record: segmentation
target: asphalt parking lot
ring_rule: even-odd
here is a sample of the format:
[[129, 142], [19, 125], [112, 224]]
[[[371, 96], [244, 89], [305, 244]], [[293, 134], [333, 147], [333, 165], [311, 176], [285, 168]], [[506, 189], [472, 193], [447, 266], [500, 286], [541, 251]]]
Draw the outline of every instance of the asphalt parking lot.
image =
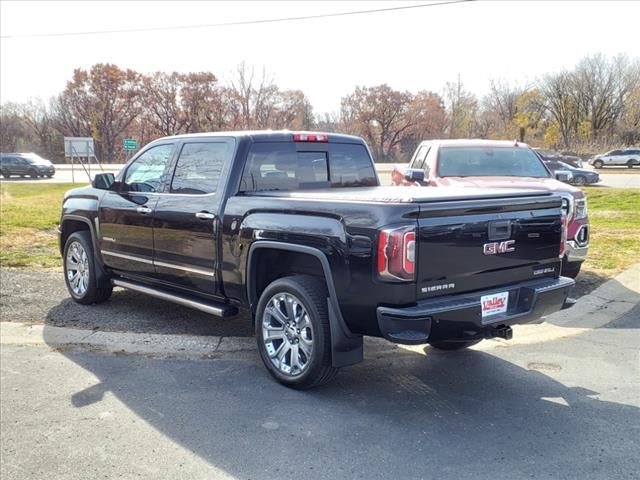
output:
[[450, 354], [425, 349], [426, 356], [401, 350], [368, 353], [365, 363], [346, 369], [326, 388], [303, 392], [288, 390], [272, 381], [255, 356], [202, 360], [178, 360], [51, 350], [45, 346], [3, 346], [1, 374], [2, 401], [2, 478], [6, 480], [29, 478], [70, 479], [151, 477], [156, 479], [261, 478], [412, 478], [475, 479], [552, 478], [633, 479], [640, 470], [640, 404], [638, 346], [640, 339], [640, 310], [636, 309], [608, 326], [582, 335], [539, 344], [500, 348], [487, 352], [472, 350]]

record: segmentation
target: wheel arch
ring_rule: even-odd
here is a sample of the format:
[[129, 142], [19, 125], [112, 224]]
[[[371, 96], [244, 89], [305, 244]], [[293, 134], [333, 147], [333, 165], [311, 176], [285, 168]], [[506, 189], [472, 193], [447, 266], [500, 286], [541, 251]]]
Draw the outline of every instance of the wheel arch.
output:
[[[360, 362], [363, 357], [363, 343], [361, 335], [353, 334], [346, 324], [340, 310], [338, 299], [329, 263], [325, 254], [318, 249], [304, 245], [270, 241], [254, 241], [250, 247], [247, 259], [246, 278], [247, 297], [252, 316], [255, 322], [255, 309], [260, 295], [266, 286], [274, 280], [283, 276], [298, 274], [309, 274], [320, 277], [324, 280], [329, 295], [327, 299], [331, 334], [332, 352], [332, 363], [336, 368]], [[292, 263], [280, 265], [276, 269], [269, 268], [266, 276], [260, 276], [265, 267], [273, 267], [265, 262], [259, 264], [259, 260], [270, 260], [269, 256], [285, 253]], [[303, 271], [295, 271], [295, 267], [303, 265]]]
[[95, 248], [96, 242], [92, 224], [88, 218], [72, 215], [67, 215], [62, 218], [60, 226], [60, 240], [59, 245], [60, 253], [63, 254], [65, 245], [68, 238], [71, 234], [80, 231], [89, 231], [91, 235], [92, 240]]
[[91, 238], [93, 250], [93, 258], [96, 274], [96, 281], [99, 288], [105, 288], [110, 285], [110, 278], [103, 265], [99, 251], [95, 228], [91, 220], [85, 217], [76, 215], [64, 215], [61, 220], [59, 232], [59, 249], [64, 262], [64, 250], [67, 240], [71, 234], [81, 231], [88, 231]]

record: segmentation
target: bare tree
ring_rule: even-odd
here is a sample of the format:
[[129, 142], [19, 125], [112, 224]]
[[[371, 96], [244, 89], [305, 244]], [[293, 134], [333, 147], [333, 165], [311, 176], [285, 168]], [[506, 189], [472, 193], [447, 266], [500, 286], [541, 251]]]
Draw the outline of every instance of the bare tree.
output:
[[628, 145], [635, 145], [640, 143], [640, 85], [632, 90], [625, 103], [623, 112], [620, 118], [618, 127], [619, 129], [620, 136], [624, 143]]
[[575, 131], [578, 124], [578, 106], [574, 88], [575, 84], [573, 74], [567, 71], [563, 71], [558, 73], [545, 76], [540, 84], [540, 90], [544, 100], [546, 109], [557, 126], [561, 134], [563, 143], [565, 148], [570, 148], [572, 133]]
[[118, 142], [123, 134], [140, 113], [140, 99], [142, 90], [141, 75], [131, 70], [122, 70], [113, 64], [96, 64], [88, 71], [80, 69], [75, 70], [72, 80], [68, 82], [64, 91], [58, 98], [55, 105], [58, 127], [63, 134], [70, 135], [92, 136], [96, 142], [96, 149], [99, 158], [104, 161], [113, 161], [117, 155]]
[[580, 113], [590, 124], [590, 136], [593, 141], [597, 141], [602, 133], [613, 133], [615, 123], [622, 113], [627, 99], [635, 86], [640, 85], [640, 73], [636, 65], [631, 65], [627, 57], [622, 55], [609, 59], [601, 54], [583, 58], [578, 64], [573, 77], [575, 84], [575, 94]]
[[14, 152], [24, 148], [24, 144], [29, 142], [30, 133], [27, 125], [23, 118], [21, 105], [14, 103], [5, 103], [0, 108], [0, 149], [4, 152]]
[[55, 127], [53, 118], [51, 114], [51, 109], [46, 106], [39, 98], [38, 100], [32, 100], [22, 106], [21, 111], [24, 120], [26, 124], [31, 130], [37, 139], [37, 147], [33, 150], [49, 159], [56, 160], [62, 159], [64, 155], [62, 137]]
[[419, 143], [424, 140], [444, 137], [447, 126], [447, 117], [443, 99], [437, 94], [427, 91], [421, 91], [412, 97], [406, 115], [412, 124], [403, 134], [400, 142], [401, 148], [401, 159], [408, 160]]
[[237, 66], [234, 77], [229, 84], [233, 95], [233, 100], [237, 103], [240, 114], [240, 121], [239, 128], [249, 129], [274, 127], [275, 115], [278, 111], [277, 106], [279, 91], [272, 78], [264, 68], [258, 78], [253, 67], [249, 69], [243, 62]]
[[388, 161], [393, 159], [403, 137], [410, 128], [415, 125], [416, 119], [408, 114], [413, 96], [408, 92], [397, 91], [384, 84], [374, 87], [357, 87], [353, 93], [343, 98], [341, 104], [341, 109], [344, 126], [349, 126], [350, 132], [364, 137], [371, 147], [377, 161]]
[[514, 87], [503, 81], [490, 80], [490, 93], [484, 98], [483, 107], [484, 110], [494, 112], [499, 123], [499, 128], [506, 133], [513, 127], [513, 121], [518, 111], [518, 100], [527, 89], [516, 86]]
[[154, 74], [143, 78], [143, 115], [145, 119], [158, 134], [164, 136], [174, 135], [180, 132], [187, 120], [180, 106], [179, 100], [179, 96], [185, 82], [185, 76], [176, 72], [169, 74], [162, 72], [155, 72]]
[[185, 75], [180, 93], [180, 97], [181, 105], [185, 119], [184, 124], [185, 131], [189, 133], [194, 132], [200, 132], [217, 129], [211, 123], [210, 119], [215, 115], [214, 112], [219, 109], [221, 93], [217, 78], [212, 72], [198, 72]]
[[447, 82], [445, 89], [445, 95], [450, 119], [449, 124], [449, 138], [465, 138], [474, 137], [477, 118], [478, 108], [478, 102], [475, 96], [464, 88], [459, 76], [456, 83]]

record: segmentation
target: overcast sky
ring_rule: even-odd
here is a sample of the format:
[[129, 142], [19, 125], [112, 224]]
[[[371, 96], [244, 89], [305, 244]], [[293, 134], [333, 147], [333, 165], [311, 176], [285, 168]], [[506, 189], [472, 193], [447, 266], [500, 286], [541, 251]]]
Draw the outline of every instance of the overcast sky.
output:
[[[34, 97], [47, 98], [62, 91], [74, 68], [87, 68], [98, 62], [109, 62], [145, 73], [156, 71], [213, 71], [222, 81], [228, 79], [235, 65], [244, 60], [248, 64], [267, 69], [280, 87], [301, 89], [308, 95], [317, 113], [338, 110], [340, 99], [357, 85], [373, 86], [384, 82], [397, 89], [416, 91], [423, 89], [442, 92], [445, 82], [456, 80], [458, 73], [466, 87], [480, 96], [486, 92], [491, 78], [526, 84], [545, 73], [571, 67], [583, 56], [599, 52], [611, 55], [622, 53], [640, 57], [640, 2], [477, 2], [360, 15], [230, 27], [60, 37], [0, 38], [0, 101], [22, 101]], [[4, 37], [33, 34], [191, 25], [266, 19], [363, 10], [426, 3], [430, 0], [407, 2], [132, 2], [36, 2], [0, 1], [0, 35]]]

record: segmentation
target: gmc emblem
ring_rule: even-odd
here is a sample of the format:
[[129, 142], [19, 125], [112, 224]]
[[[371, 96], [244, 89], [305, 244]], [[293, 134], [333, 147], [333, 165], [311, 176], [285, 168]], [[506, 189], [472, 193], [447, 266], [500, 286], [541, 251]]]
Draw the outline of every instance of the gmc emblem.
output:
[[515, 251], [515, 240], [507, 240], [507, 241], [487, 243], [483, 245], [484, 255], [492, 255], [506, 253]]

